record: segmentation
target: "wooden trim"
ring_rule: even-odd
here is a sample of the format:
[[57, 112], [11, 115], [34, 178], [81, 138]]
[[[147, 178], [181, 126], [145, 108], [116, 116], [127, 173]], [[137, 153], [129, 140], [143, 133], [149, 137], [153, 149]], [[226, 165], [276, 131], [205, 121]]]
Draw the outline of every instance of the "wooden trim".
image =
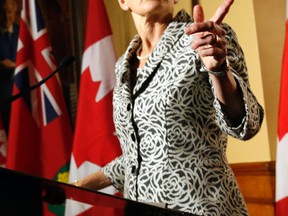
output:
[[275, 216], [275, 161], [271, 161], [269, 162], [243, 163], [239, 164], [230, 164], [231, 167], [236, 177], [241, 191], [243, 195], [245, 200], [251, 216], [264, 216]]
[[240, 174], [242, 173], [247, 174], [247, 173], [254, 174], [252, 173], [256, 174], [261, 172], [268, 173], [275, 175], [275, 161], [272, 161], [268, 162], [260, 162], [248, 163], [230, 164], [230, 165], [233, 170], [235, 174]]

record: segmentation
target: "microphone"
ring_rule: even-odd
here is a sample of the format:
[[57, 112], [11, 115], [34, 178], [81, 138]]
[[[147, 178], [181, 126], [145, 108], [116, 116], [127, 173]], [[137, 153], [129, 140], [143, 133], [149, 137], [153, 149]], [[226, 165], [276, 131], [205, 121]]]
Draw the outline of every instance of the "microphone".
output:
[[70, 65], [75, 59], [75, 57], [71, 55], [69, 55], [65, 57], [60, 61], [58, 68], [59, 71], [62, 67], [66, 67]]
[[11, 103], [17, 99], [21, 97], [31, 91], [37, 88], [43, 84], [64, 67], [66, 67], [70, 65], [75, 59], [75, 57], [71, 55], [67, 55], [69, 56], [64, 57], [60, 62], [57, 68], [50, 74], [37, 83], [31, 86], [27, 89], [18, 93], [19, 94], [14, 95], [11, 97], [3, 101], [5, 105], [5, 103]]

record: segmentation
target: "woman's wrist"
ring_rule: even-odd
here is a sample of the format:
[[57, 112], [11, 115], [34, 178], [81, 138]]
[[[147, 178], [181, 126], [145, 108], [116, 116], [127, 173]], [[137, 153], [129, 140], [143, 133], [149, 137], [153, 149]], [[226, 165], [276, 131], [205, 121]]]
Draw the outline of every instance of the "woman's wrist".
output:
[[210, 74], [217, 76], [223, 76], [227, 75], [227, 74], [229, 71], [230, 70], [229, 65], [227, 61], [224, 61], [222, 65], [218, 68], [220, 69], [214, 70], [210, 70], [206, 67], [204, 63], [202, 61], [202, 68]]
[[101, 171], [97, 171], [97, 172], [91, 174], [79, 180], [74, 180], [71, 184], [78, 187], [86, 188], [92, 190], [97, 190], [102, 189], [106, 187], [111, 185], [111, 183], [110, 179], [105, 176]]

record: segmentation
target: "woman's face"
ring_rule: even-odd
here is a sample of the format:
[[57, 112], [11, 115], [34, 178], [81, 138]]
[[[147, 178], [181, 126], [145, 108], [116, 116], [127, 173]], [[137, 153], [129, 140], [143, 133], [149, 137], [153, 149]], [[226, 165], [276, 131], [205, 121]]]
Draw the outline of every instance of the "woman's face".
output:
[[0, 25], [5, 29], [7, 29], [12, 26], [15, 20], [16, 12], [16, 7], [13, 3], [9, 2], [5, 3], [0, 7]]
[[126, 0], [126, 6], [128, 6], [131, 12], [141, 16], [152, 16], [159, 15], [163, 16], [164, 14], [168, 14], [172, 13], [174, 5], [179, 0]]

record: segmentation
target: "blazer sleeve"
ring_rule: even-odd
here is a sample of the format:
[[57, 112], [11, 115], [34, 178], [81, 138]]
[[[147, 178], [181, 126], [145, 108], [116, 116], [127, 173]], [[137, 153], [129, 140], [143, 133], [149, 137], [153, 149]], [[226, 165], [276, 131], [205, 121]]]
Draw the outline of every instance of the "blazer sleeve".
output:
[[123, 156], [121, 155], [103, 167], [102, 166], [101, 170], [104, 174], [104, 175], [108, 177], [112, 183], [113, 186], [118, 190], [122, 192], [123, 192], [124, 188], [124, 174], [125, 168], [124, 170]]
[[222, 110], [219, 102], [217, 98], [215, 89], [212, 84], [212, 80], [210, 78], [210, 82], [212, 86], [212, 91], [214, 95], [214, 100], [213, 104], [216, 110], [216, 120], [220, 128], [228, 134], [238, 139], [247, 140], [251, 138], [257, 134], [261, 127], [264, 116], [264, 111], [262, 107], [258, 102], [250, 87], [245, 59], [243, 51], [238, 42], [237, 37], [235, 33], [229, 25], [223, 23], [223, 27], [226, 32], [227, 47], [228, 53], [227, 61], [231, 69], [238, 86], [242, 92], [245, 107], [246, 115], [242, 120], [241, 124], [236, 127], [232, 127], [230, 123], [228, 118]]

